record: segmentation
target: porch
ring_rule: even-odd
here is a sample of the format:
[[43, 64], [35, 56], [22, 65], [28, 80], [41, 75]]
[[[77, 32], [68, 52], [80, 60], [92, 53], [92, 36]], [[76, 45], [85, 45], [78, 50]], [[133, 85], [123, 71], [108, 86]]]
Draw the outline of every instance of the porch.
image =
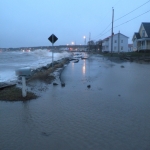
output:
[[150, 52], [150, 38], [145, 38], [143, 39], [138, 39], [137, 42], [137, 50], [140, 51], [144, 51], [142, 50], [146, 51], [144, 50], [148, 51], [149, 50]]

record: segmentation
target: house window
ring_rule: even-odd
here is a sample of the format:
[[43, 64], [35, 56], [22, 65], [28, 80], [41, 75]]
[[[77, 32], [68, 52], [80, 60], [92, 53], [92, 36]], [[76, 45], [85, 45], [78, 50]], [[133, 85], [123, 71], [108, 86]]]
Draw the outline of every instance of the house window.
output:
[[123, 40], [121, 40], [121, 43], [123, 43]]
[[117, 40], [115, 40], [114, 43], [117, 43]]
[[123, 50], [123, 46], [121, 46], [121, 50]]
[[142, 30], [142, 37], [145, 37], [145, 30]]
[[114, 50], [116, 50], [116, 46], [115, 45]]

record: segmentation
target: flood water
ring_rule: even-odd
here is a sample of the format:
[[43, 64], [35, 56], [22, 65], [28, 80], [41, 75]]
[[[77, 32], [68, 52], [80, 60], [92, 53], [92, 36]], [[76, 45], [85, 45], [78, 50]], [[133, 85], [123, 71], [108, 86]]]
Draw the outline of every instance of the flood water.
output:
[[[25, 102], [6, 102], [0, 101], [0, 149], [5, 150], [34, 150], [32, 149], [39, 150], [47, 149], [56, 150], [99, 150], [101, 149], [108, 150], [112, 149], [117, 150], [123, 149], [128, 150], [132, 149], [139, 150], [148, 150], [150, 147], [150, 94], [149, 90], [150, 88], [150, 64], [130, 62], [120, 62], [116, 63], [106, 59], [97, 55], [94, 55], [85, 60], [81, 60], [77, 63], [70, 62], [65, 68], [60, 79], [65, 83], [65, 87], [61, 87], [60, 82], [58, 86], [48, 85], [48, 88], [38, 99]], [[91, 87], [87, 89], [87, 85], [91, 85]]]

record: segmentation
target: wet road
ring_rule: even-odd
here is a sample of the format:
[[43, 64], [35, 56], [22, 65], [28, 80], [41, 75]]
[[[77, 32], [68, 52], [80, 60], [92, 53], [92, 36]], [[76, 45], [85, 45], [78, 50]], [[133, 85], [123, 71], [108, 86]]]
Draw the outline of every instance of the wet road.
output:
[[[81, 60], [77, 63], [70, 62], [70, 63], [65, 69], [62, 74], [61, 79], [65, 83], [65, 87], [57, 86], [50, 85], [46, 91], [41, 94], [44, 95], [36, 100], [25, 102], [15, 102], [11, 103], [7, 102], [0, 102], [0, 149], [5, 150], [18, 150], [34, 149], [39, 150], [45, 149], [60, 150], [82, 150], [84, 149], [89, 150], [112, 149], [116, 150], [125, 149], [148, 150], [150, 146], [150, 95], [149, 91], [150, 87], [150, 82], [149, 78], [150, 74], [150, 64], [142, 64], [126, 62], [122, 63], [116, 63], [97, 56], [92, 56], [86, 60]], [[91, 85], [91, 88], [87, 88], [87, 85]]]

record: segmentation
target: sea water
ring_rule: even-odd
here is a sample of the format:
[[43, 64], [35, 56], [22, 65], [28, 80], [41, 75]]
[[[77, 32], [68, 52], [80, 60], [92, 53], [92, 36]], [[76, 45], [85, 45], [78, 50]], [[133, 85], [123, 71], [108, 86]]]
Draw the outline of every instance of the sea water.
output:
[[[16, 70], [20, 68], [29, 67], [32, 69], [35, 69], [46, 65], [51, 63], [52, 61], [52, 52], [48, 51], [50, 50], [44, 49], [45, 50], [37, 49], [39, 50], [29, 51], [24, 51], [0, 52], [0, 82], [9, 82], [13, 81], [17, 79], [17, 77], [15, 73], [15, 69]], [[62, 52], [60, 53], [53, 53], [53, 60], [55, 61], [61, 59], [70, 55], [68, 52]]]

